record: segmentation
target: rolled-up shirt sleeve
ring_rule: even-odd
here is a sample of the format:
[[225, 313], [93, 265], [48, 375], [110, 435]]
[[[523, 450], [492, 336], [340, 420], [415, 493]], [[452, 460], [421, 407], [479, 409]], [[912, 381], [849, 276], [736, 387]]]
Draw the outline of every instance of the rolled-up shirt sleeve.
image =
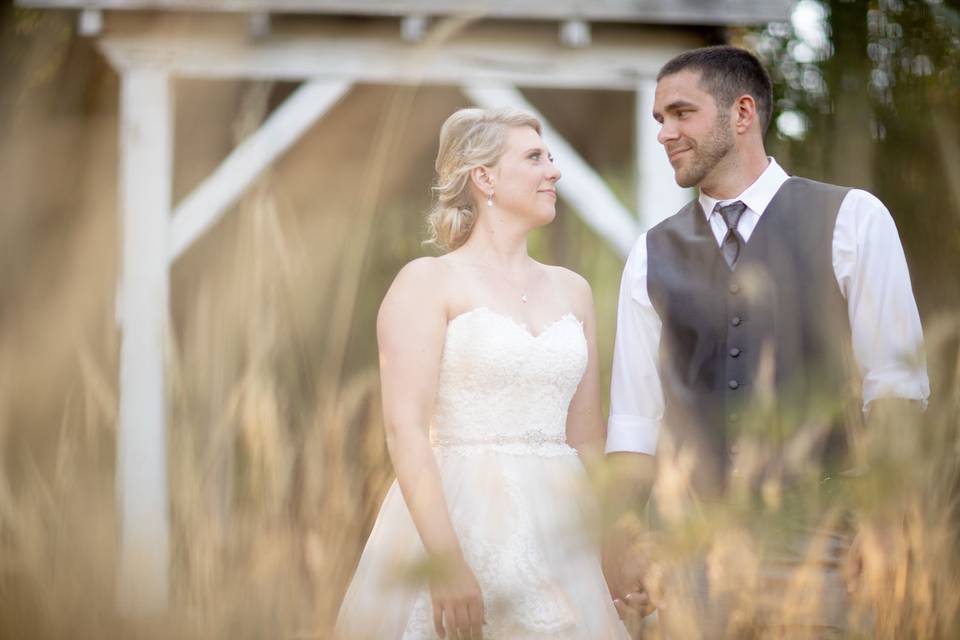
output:
[[646, 247], [646, 234], [642, 234], [629, 256], [624, 269], [620, 288], [611, 385], [610, 414], [607, 433], [606, 452], [631, 452], [655, 454], [664, 411], [663, 392], [658, 370], [658, 355], [662, 323], [649, 298], [646, 279], [647, 264]]
[[922, 328], [904, 253], [895, 224], [888, 210], [876, 197], [862, 190], [851, 190], [845, 198], [838, 213], [833, 245], [834, 270], [841, 290], [846, 299], [854, 353], [862, 378], [864, 411], [876, 399], [889, 397], [916, 400], [925, 406], [930, 393], [924, 354]]

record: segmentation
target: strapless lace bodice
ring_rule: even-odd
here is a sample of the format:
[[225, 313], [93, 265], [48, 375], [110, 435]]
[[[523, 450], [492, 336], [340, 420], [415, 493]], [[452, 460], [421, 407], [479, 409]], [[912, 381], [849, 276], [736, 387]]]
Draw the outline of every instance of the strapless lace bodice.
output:
[[573, 452], [565, 443], [566, 412], [587, 365], [587, 347], [581, 324], [570, 312], [547, 326], [535, 336], [527, 327], [504, 315], [480, 307], [457, 316], [449, 323], [440, 369], [433, 423], [431, 427], [431, 441], [441, 453], [459, 453], [490, 449], [506, 453], [567, 454]]

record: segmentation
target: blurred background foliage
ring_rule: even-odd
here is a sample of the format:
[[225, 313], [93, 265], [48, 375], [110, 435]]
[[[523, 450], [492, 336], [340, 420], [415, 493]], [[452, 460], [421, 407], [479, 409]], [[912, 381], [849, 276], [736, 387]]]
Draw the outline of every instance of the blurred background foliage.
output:
[[[146, 623], [124, 620], [113, 611], [116, 522], [113, 487], [118, 336], [114, 315], [119, 239], [116, 190], [118, 78], [88, 40], [75, 35], [73, 15], [14, 8], [8, 1], [0, 10], [0, 435], [0, 637], [324, 637], [392, 473], [382, 439], [374, 332], [376, 309], [393, 276], [406, 261], [431, 251], [421, 244], [439, 126], [447, 115], [468, 102], [455, 88], [358, 85], [259, 181], [240, 205], [178, 261], [171, 272], [170, 460], [175, 605], [170, 617]], [[799, 0], [790, 22], [705, 34], [752, 48], [768, 63], [775, 81], [776, 111], [767, 149], [792, 174], [869, 189], [890, 208], [903, 240], [927, 336], [934, 397], [925, 424], [901, 432], [917, 439], [895, 461], [913, 468], [896, 496], [874, 502], [886, 513], [920, 513], [897, 560], [928, 572], [912, 573], [927, 609], [886, 602], [904, 615], [889, 624], [887, 637], [949, 637], [958, 628], [957, 515], [958, 316], [960, 292], [960, 2], [944, 0]], [[290, 84], [177, 80], [175, 202], [202, 180], [230, 149], [295, 88]], [[628, 207], [634, 207], [633, 97], [625, 92], [535, 90], [523, 93], [603, 177]], [[622, 259], [561, 203], [556, 222], [532, 236], [534, 257], [577, 270], [591, 282], [598, 311], [601, 369], [607, 389]]]
[[947, 0], [836, 0], [829, 2], [802, 0], [796, 6], [792, 23], [774, 23], [759, 31], [743, 34], [743, 40], [767, 61], [775, 83], [778, 119], [768, 138], [768, 149], [798, 175], [866, 189], [880, 197], [894, 216], [907, 253], [919, 306], [925, 319], [942, 310], [956, 309], [960, 300], [960, 278], [944, 276], [960, 273], [960, 3]]

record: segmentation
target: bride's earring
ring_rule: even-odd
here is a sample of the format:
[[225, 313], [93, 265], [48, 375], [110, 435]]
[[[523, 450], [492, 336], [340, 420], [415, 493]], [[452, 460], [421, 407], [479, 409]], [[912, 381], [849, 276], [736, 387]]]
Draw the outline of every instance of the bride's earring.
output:
[[487, 206], [492, 208], [493, 204], [493, 193], [489, 193], [488, 195], [487, 202]]

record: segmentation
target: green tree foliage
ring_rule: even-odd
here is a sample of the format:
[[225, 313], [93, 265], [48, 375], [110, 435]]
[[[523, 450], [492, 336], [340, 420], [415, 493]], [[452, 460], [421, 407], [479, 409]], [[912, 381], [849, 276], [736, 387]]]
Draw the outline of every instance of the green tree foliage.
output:
[[960, 3], [955, 0], [800, 0], [791, 23], [774, 23], [746, 36], [772, 70], [779, 119], [769, 133], [768, 148], [785, 162], [790, 172], [871, 190], [887, 205], [896, 220], [910, 264], [916, 294], [925, 321], [960, 306], [960, 108]]

